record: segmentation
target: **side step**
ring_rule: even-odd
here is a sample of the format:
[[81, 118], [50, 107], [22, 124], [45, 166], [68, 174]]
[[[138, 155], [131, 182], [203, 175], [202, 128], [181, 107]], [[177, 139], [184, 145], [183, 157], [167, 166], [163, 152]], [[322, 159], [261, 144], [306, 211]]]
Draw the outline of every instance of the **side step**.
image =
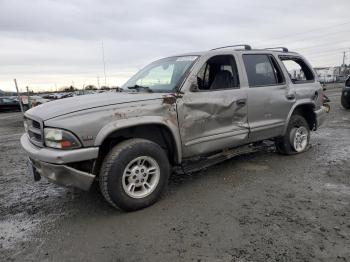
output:
[[174, 167], [174, 172], [179, 174], [183, 174], [192, 173], [219, 163], [239, 155], [247, 154], [255, 152], [264, 151], [274, 151], [275, 149], [274, 143], [271, 141], [264, 141], [264, 142], [252, 144], [247, 145], [222, 151], [222, 152], [212, 155], [206, 157], [202, 157], [191, 160], [184, 161], [180, 166]]

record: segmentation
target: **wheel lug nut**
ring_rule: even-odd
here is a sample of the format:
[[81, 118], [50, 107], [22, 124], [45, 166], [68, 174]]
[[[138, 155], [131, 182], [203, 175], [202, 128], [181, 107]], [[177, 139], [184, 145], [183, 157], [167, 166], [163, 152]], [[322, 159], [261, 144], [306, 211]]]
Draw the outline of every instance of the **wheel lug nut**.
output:
[[138, 177], [135, 175], [131, 178], [136, 179]]
[[141, 172], [144, 172], [144, 169], [141, 169]]
[[135, 170], [137, 171], [134, 173], [138, 174], [139, 172], [139, 170]]

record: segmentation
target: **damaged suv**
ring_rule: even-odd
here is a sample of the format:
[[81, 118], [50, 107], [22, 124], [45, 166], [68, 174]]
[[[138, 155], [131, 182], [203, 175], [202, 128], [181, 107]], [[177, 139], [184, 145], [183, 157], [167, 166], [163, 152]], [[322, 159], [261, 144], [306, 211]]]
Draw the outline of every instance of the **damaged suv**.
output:
[[316, 130], [325, 120], [327, 108], [323, 106], [323, 90], [312, 68], [302, 56], [285, 48], [277, 49], [252, 49], [249, 45], [223, 47], [204, 52], [192, 53], [165, 58], [151, 63], [126, 82], [123, 87], [124, 92], [107, 93], [69, 98], [41, 105], [25, 112], [25, 126], [26, 132], [21, 138], [21, 144], [29, 156], [28, 164], [29, 170], [37, 181], [42, 176], [58, 184], [88, 190], [94, 181], [98, 180], [102, 194], [111, 205], [126, 210], [135, 210], [149, 206], [156, 201], [167, 184], [171, 172], [187, 173], [195, 171], [237, 155], [258, 150], [264, 147], [263, 141], [273, 141], [278, 152], [289, 155], [304, 152], [309, 147], [310, 131]]

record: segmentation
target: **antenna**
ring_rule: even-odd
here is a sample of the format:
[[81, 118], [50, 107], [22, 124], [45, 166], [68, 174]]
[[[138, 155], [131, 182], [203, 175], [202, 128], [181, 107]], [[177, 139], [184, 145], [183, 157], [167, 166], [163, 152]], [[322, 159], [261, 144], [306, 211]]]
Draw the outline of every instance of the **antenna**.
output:
[[104, 47], [104, 43], [102, 39], [102, 52], [103, 66], [104, 72], [105, 86], [107, 86], [106, 81], [107, 83], [106, 78], [106, 73], [105, 60]]

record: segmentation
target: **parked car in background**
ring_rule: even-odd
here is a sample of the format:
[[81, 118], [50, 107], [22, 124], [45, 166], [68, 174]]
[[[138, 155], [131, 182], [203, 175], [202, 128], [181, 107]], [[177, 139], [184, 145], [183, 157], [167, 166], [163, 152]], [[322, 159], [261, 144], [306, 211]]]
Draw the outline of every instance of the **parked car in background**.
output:
[[38, 105], [46, 103], [51, 101], [50, 99], [46, 99], [40, 96], [30, 96], [30, 99], [31, 107], [39, 106]]
[[6, 97], [0, 97], [0, 112], [9, 111], [20, 111], [20, 106], [19, 102], [13, 99]]
[[[27, 111], [25, 115], [25, 133], [21, 138], [22, 146], [29, 156], [28, 163], [29, 171], [36, 181], [43, 176], [58, 184], [76, 187], [86, 190], [90, 188], [94, 180], [98, 180], [105, 199], [113, 206], [128, 210], [135, 210], [149, 206], [157, 200], [166, 186], [171, 172], [190, 173], [237, 155], [261, 150], [265, 144], [275, 144], [278, 153], [289, 155], [305, 152], [309, 147], [311, 132], [317, 130], [324, 121], [328, 110], [324, 105], [324, 93], [313, 69], [303, 56], [284, 48], [276, 50], [266, 49], [252, 49], [249, 45], [217, 48], [207, 51], [163, 58], [148, 65], [134, 76], [122, 88], [128, 92], [113, 92], [69, 98], [55, 101]], [[288, 65], [299, 68], [302, 73], [296, 78], [288, 74]]]
[[345, 86], [342, 91], [341, 99], [341, 103], [344, 108], [346, 109], [350, 109], [350, 76], [348, 76], [347, 80], [345, 82]]

